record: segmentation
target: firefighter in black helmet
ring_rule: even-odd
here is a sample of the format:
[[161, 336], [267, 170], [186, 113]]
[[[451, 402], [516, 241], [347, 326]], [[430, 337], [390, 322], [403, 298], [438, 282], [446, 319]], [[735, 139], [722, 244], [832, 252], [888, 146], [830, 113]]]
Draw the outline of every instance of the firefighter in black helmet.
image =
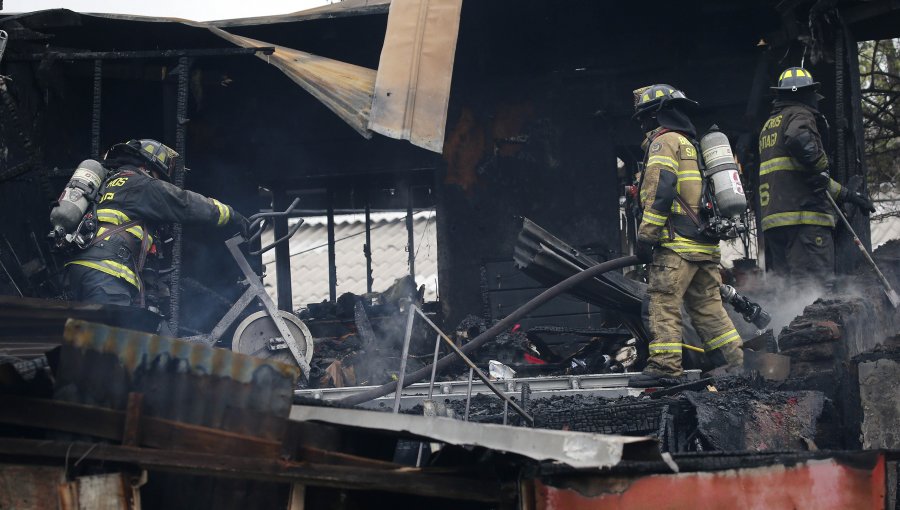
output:
[[770, 117], [763, 126], [759, 138], [760, 163], [759, 196], [761, 211], [761, 226], [765, 237], [767, 269], [784, 275], [794, 288], [805, 288], [811, 285], [830, 285], [834, 271], [834, 253], [833, 232], [836, 217], [824, 193], [829, 193], [836, 201], [853, 203], [866, 213], [874, 212], [873, 203], [864, 195], [842, 186], [828, 176], [829, 163], [823, 138], [827, 133], [827, 122], [818, 109], [818, 84], [807, 69], [792, 67], [783, 71], [773, 89], [776, 95]]
[[146, 257], [154, 242], [151, 232], [156, 224], [170, 223], [203, 224], [236, 228], [246, 232], [247, 220], [231, 207], [216, 200], [178, 187], [170, 183], [178, 152], [155, 140], [140, 139], [114, 145], [107, 153], [102, 164], [110, 169], [110, 174], [100, 188], [97, 209], [98, 228], [96, 238], [83, 250], [79, 250], [66, 264], [66, 277], [71, 295], [75, 300], [103, 304], [142, 305], [143, 298], [140, 274]]
[[643, 372], [629, 379], [629, 386], [642, 387], [678, 384], [683, 381], [682, 350], [684, 346], [682, 308], [686, 309], [704, 343], [704, 350], [715, 364], [740, 369], [743, 365], [740, 336], [724, 309], [718, 288], [722, 284], [718, 268], [720, 257], [719, 240], [698, 232], [690, 216], [699, 214], [702, 191], [702, 180], [695, 128], [687, 113], [697, 104], [671, 85], [657, 84], [635, 90], [635, 119], [640, 122], [645, 138], [642, 146], [645, 152], [644, 170], [640, 180], [639, 199], [642, 211], [640, 224], [638, 228], [636, 254], [641, 261], [648, 264], [648, 320], [652, 337], [649, 347], [650, 358]]

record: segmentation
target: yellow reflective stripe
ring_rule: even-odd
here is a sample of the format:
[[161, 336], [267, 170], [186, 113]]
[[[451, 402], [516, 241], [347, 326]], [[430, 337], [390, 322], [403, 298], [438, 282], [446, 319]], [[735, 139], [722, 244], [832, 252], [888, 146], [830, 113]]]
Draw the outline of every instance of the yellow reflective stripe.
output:
[[[144, 232], [142, 228], [138, 225], [130, 227], [125, 230], [140, 240], [143, 240]], [[97, 237], [105, 240], [109, 240], [109, 236], [103, 239], [103, 235], [108, 229], [102, 226], [98, 229]], [[148, 251], [150, 246], [153, 242], [153, 236], [148, 234]]]
[[214, 204], [218, 209], [219, 215], [217, 225], [220, 226], [224, 225], [228, 223], [230, 219], [230, 212], [227, 206], [215, 199], [211, 199]]
[[644, 210], [644, 220], [651, 224], [659, 226], [663, 226], [668, 218], [665, 216], [654, 213], [649, 210]]
[[679, 165], [677, 161], [673, 158], [667, 156], [655, 155], [649, 157], [648, 162], [648, 166], [655, 164], [667, 167], [673, 170], [673, 171], [677, 171]]
[[778, 171], [804, 170], [802, 166], [798, 161], [791, 157], [777, 157], [779, 158], [774, 158], [764, 161], [760, 165], [760, 176], [769, 174]]
[[715, 255], [720, 253], [720, 248], [718, 244], [709, 244], [697, 242], [676, 234], [674, 240], [671, 241], [667, 240], [668, 233], [666, 230], [663, 234], [662, 246], [678, 253], [689, 253], [691, 252]]
[[823, 154], [822, 155], [817, 161], [814, 166], [816, 170], [821, 170], [819, 171], [825, 170], [828, 166], [828, 160], [827, 155]]
[[682, 245], [664, 242], [660, 245], [677, 253], [699, 253], [711, 255], [718, 255], [721, 253], [719, 248], [710, 248], [691, 245]]
[[129, 267], [111, 260], [90, 261], [84, 260], [69, 261], [64, 265], [79, 265], [100, 271], [106, 274], [123, 279], [136, 287], [140, 290], [140, 284], [134, 272]]
[[794, 211], [773, 214], [763, 217], [761, 224], [764, 231], [773, 228], [795, 225], [812, 225], [830, 227], [835, 227], [835, 218], [831, 215], [827, 213], [808, 211]]
[[649, 350], [651, 353], [658, 352], [675, 352], [673, 351], [681, 352], [683, 344], [679, 342], [675, 343], [667, 343], [662, 342], [658, 343], [649, 343]]
[[740, 340], [740, 336], [734, 328], [705, 342], [707, 350], [714, 350], [737, 340]]
[[124, 213], [120, 211], [112, 209], [100, 209], [97, 211], [98, 221], [119, 225], [131, 221], [129, 217]]
[[827, 188], [829, 193], [833, 197], [837, 197], [844, 187], [830, 178]]

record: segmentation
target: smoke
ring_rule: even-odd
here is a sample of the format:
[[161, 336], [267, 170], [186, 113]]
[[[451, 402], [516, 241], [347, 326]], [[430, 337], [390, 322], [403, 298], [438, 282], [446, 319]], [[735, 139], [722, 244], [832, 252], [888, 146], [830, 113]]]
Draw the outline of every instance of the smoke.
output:
[[795, 318], [803, 313], [804, 309], [820, 298], [827, 297], [832, 294], [823, 284], [814, 281], [794, 282], [780, 275], [769, 273], [761, 273], [748, 279], [739, 290], [751, 299], [761, 305], [764, 310], [769, 313], [772, 319], [768, 327], [772, 329], [776, 336]]

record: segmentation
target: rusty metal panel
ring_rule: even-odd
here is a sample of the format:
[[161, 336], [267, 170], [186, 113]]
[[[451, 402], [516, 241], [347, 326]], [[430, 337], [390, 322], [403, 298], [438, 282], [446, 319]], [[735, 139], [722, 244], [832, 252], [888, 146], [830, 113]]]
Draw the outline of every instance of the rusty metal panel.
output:
[[[274, 46], [276, 51], [271, 55], [258, 56], [279, 69], [346, 122], [365, 138], [372, 138], [367, 128], [373, 93], [375, 86], [376, 71], [367, 68], [256, 40], [232, 34], [210, 25], [210, 31], [239, 46], [247, 48], [263, 46]], [[278, 98], [268, 98], [274, 101]]]
[[292, 399], [292, 391], [299, 372], [296, 367], [236, 353], [227, 350], [139, 332], [80, 321], [70, 320], [66, 325], [54, 394], [54, 399], [125, 410], [129, 392], [143, 393], [143, 411], [145, 415], [215, 428], [275, 440], [281, 440]]
[[369, 129], [389, 137], [408, 140], [415, 145], [441, 154], [443, 147], [452, 74], [459, 28], [462, 0], [394, 0], [390, 7], [387, 29], [376, 80]]
[[0, 464], [0, 509], [53, 509], [58, 507], [57, 486], [65, 482], [66, 476], [65, 469], [61, 467], [30, 465]]
[[533, 496], [533, 509], [538, 510], [567, 510], [651, 508], [655, 510], [746, 509], [788, 510], [814, 508], [818, 510], [859, 509], [884, 510], [887, 492], [884, 455], [865, 451], [850, 461], [829, 458], [784, 465], [777, 459], [772, 460], [773, 464], [762, 467], [672, 474], [649, 475], [632, 478], [620, 476], [584, 476], [558, 477], [551, 483], [540, 480], [524, 484], [523, 489]]

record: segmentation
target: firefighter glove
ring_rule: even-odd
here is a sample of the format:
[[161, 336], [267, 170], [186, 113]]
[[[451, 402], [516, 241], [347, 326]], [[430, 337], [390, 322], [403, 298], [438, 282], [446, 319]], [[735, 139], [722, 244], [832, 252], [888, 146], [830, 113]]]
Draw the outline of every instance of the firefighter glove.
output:
[[233, 209], [232, 214], [231, 224], [239, 231], [244, 238], [249, 238], [249, 234], [250, 222], [240, 213]]
[[867, 197], [863, 194], [859, 192], [850, 192], [846, 198], [846, 201], [854, 204], [862, 211], [868, 213], [875, 213], [875, 208], [873, 202]]
[[635, 249], [635, 254], [640, 262], [646, 264], [651, 262], [653, 258], [654, 243], [647, 241], [642, 240], [638, 240]]

